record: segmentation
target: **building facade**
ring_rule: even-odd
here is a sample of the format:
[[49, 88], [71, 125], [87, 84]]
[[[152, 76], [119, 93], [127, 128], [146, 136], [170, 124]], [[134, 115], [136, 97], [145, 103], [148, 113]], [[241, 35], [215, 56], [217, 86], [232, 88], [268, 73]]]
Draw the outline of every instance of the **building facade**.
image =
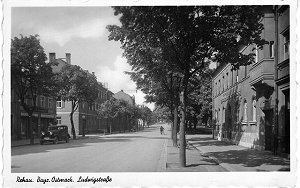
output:
[[[86, 102], [80, 102], [77, 109], [73, 115], [73, 119], [75, 130], [76, 135], [81, 135], [83, 134], [102, 132], [107, 130], [108, 120], [104, 118], [101, 118], [97, 112], [103, 102], [113, 97], [113, 93], [104, 87], [103, 84], [99, 83], [99, 90], [98, 97], [93, 104], [89, 104]], [[71, 134], [71, 127], [70, 114], [72, 110], [72, 105], [70, 101], [58, 100], [56, 102], [57, 115], [56, 118], [58, 125], [67, 125], [69, 129], [69, 133]], [[67, 64], [71, 64], [71, 54], [66, 53], [66, 58], [60, 58], [56, 59], [55, 53], [50, 53], [49, 56], [50, 61], [54, 61], [58, 64], [52, 67], [54, 72], [58, 72]]]
[[[33, 133], [35, 137], [39, 137], [39, 133], [43, 130], [47, 129], [50, 123], [54, 123], [56, 116], [56, 102], [55, 98], [47, 96], [43, 96], [39, 95], [41, 96], [37, 96], [36, 103], [36, 110], [32, 115], [32, 119], [31, 126], [33, 126]], [[21, 105], [20, 101], [16, 93], [16, 84], [11, 84], [11, 139], [13, 140], [24, 139], [28, 139], [30, 135], [29, 132], [29, 128], [28, 123], [29, 119], [27, 113]], [[25, 101], [28, 104], [32, 103], [31, 98]], [[13, 78], [11, 82], [13, 83]]]
[[[286, 42], [282, 44], [277, 42], [276, 26], [281, 24], [285, 32], [289, 25], [287, 19], [281, 21], [286, 23], [284, 27], [280, 22], [276, 23], [276, 14], [274, 14], [274, 7], [270, 6], [266, 6], [264, 12], [264, 16], [261, 21], [265, 27], [260, 36], [268, 42], [261, 50], [254, 46], [245, 46], [240, 51], [245, 54], [253, 53], [253, 48], [255, 55], [255, 62], [250, 65], [242, 66], [237, 70], [233, 70], [230, 64], [217, 67], [212, 79], [213, 113], [213, 119], [216, 125], [215, 133], [215, 137], [220, 140], [224, 140], [236, 144], [251, 148], [262, 150], [277, 151], [279, 147], [282, 148], [282, 146], [278, 146], [278, 134], [282, 139], [289, 140], [280, 134], [286, 135], [287, 128], [280, 121], [285, 121], [287, 125], [289, 120], [283, 120], [279, 114], [278, 123], [276, 127], [276, 101], [278, 101], [278, 111], [283, 105], [285, 114], [289, 112], [285, 101], [286, 99], [287, 88], [290, 81], [286, 79], [282, 80], [276, 65], [277, 56], [276, 51], [276, 47], [282, 48]], [[285, 74], [288, 74], [288, 69], [286, 59], [282, 58], [283, 65], [278, 62], [278, 66], [285, 66]], [[282, 95], [278, 94], [276, 90], [277, 85], [283, 87]], [[287, 41], [282, 34], [280, 41]], [[286, 132], [283, 132], [281, 126], [285, 127]], [[283, 54], [279, 50], [279, 54]]]
[[135, 105], [135, 100], [134, 96], [131, 96], [123, 91], [124, 90], [122, 90], [118, 92], [113, 95], [114, 98], [117, 99], [126, 101], [127, 103], [133, 106]]
[[275, 23], [276, 43], [279, 45], [276, 45], [275, 63], [276, 65], [275, 78], [276, 88], [275, 86], [276, 98], [277, 99], [276, 104], [275, 121], [277, 140], [278, 138], [278, 152], [288, 154], [290, 153], [290, 65], [290, 22], [289, 18], [290, 18], [289, 6], [275, 6]]

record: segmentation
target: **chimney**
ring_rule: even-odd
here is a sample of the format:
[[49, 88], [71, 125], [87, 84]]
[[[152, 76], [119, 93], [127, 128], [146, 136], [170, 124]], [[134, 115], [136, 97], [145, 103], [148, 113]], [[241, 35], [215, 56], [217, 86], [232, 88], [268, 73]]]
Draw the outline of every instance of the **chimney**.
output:
[[71, 54], [70, 53], [66, 53], [66, 62], [69, 64], [71, 64]]
[[56, 59], [56, 54], [54, 53], [49, 53], [49, 62], [51, 63], [55, 61]]

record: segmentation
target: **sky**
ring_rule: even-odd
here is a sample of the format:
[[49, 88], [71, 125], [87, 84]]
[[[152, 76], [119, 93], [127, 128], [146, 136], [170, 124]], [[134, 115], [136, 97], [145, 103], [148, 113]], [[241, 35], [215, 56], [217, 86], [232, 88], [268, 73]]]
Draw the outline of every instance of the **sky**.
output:
[[11, 14], [11, 37], [20, 37], [20, 34], [26, 36], [38, 34], [42, 45], [48, 58], [50, 53], [56, 53], [56, 58], [65, 58], [65, 53], [71, 53], [71, 64], [78, 65], [90, 72], [95, 72], [98, 81], [106, 83], [109, 90], [115, 93], [121, 90], [131, 95], [135, 95], [136, 103], [147, 105], [150, 109], [154, 109], [154, 104], [148, 104], [144, 103], [144, 95], [140, 90], [136, 91], [136, 85], [124, 71], [131, 71], [130, 65], [126, 63], [126, 59], [122, 57], [123, 50], [120, 48], [121, 44], [117, 41], [109, 41], [108, 38], [109, 33], [105, 26], [110, 25], [121, 25], [117, 16], [114, 16], [114, 10], [110, 7], [102, 7], [13, 7]]

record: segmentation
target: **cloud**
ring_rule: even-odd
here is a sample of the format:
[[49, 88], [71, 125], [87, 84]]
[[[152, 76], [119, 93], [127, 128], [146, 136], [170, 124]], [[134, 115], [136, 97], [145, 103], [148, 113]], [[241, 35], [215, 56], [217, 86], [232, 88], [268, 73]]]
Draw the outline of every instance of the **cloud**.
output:
[[104, 36], [104, 35], [106, 31], [106, 25], [108, 24], [109, 20], [102, 19], [98, 18], [99, 19], [94, 19], [87, 22], [82, 23], [78, 25], [73, 25], [72, 27], [66, 28], [51, 27], [49, 26], [40, 28], [38, 32], [42, 40], [47, 43], [57, 43], [61, 46], [64, 46], [67, 42], [72, 40], [72, 39], [77, 37], [80, 38], [85, 38], [83, 39], [89, 38], [93, 39], [98, 38]]
[[99, 80], [107, 83], [110, 90], [114, 92], [117, 92], [121, 90], [128, 91], [133, 91], [137, 88], [136, 87], [135, 83], [131, 80], [129, 75], [125, 74], [124, 71], [129, 71], [131, 70], [130, 65], [127, 64], [125, 59], [118, 55], [114, 64], [113, 68], [106, 66], [98, 66], [97, 69], [97, 76]]
[[117, 56], [116, 60], [114, 63], [114, 69], [111, 68], [107, 66], [98, 66], [96, 70], [96, 74], [98, 79], [100, 82], [104, 82], [108, 84], [108, 89], [115, 93], [121, 90], [122, 90], [132, 96], [133, 94], [135, 97], [136, 103], [140, 105], [144, 104], [145, 105], [152, 109], [154, 108], [154, 104], [147, 104], [146, 105], [144, 97], [146, 95], [139, 90], [136, 91], [136, 84], [131, 80], [129, 75], [125, 74], [124, 71], [130, 71], [131, 69], [130, 65], [127, 64], [125, 59], [120, 56]]

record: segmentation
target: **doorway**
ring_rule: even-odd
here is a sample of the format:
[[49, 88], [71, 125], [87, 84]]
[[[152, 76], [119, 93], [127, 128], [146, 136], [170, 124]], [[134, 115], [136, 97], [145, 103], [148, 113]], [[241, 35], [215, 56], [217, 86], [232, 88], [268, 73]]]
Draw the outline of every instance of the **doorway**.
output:
[[264, 111], [265, 115], [265, 150], [272, 151], [273, 151], [274, 146], [273, 143], [274, 138], [274, 134], [273, 127], [274, 129], [273, 122], [274, 114], [273, 110], [266, 110]]

